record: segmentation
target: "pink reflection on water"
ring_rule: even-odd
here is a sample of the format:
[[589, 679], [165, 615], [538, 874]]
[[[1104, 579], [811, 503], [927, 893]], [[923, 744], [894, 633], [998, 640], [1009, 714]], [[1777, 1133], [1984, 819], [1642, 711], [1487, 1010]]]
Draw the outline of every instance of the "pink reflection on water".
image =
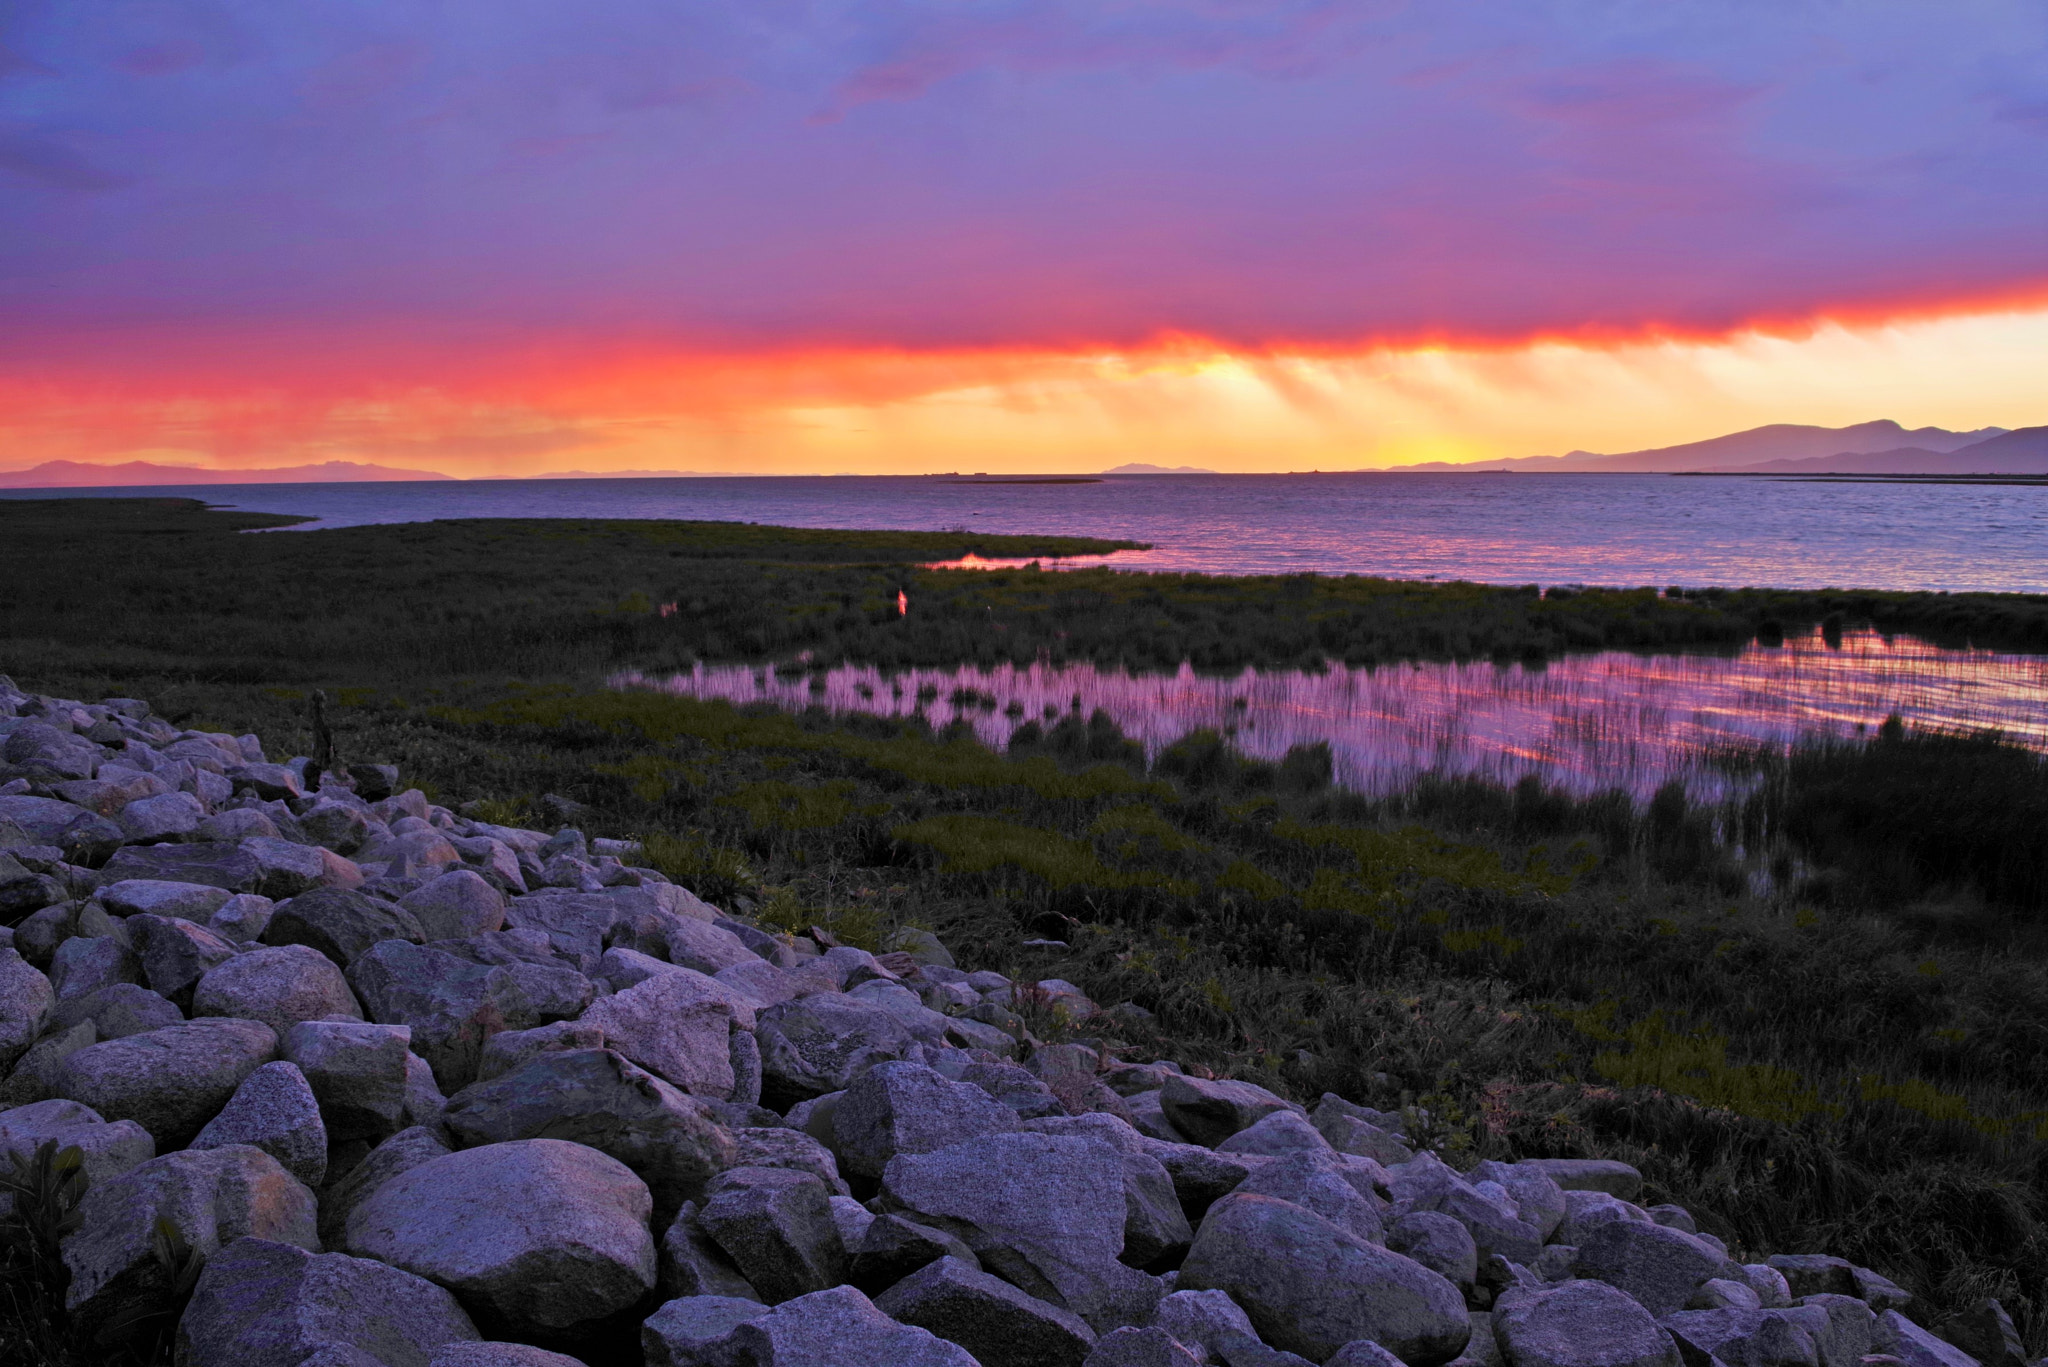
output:
[[924, 563], [921, 568], [932, 570], [978, 570], [983, 571], [1037, 569], [1050, 571], [1101, 568], [1142, 570], [1158, 556], [1156, 551], [1122, 550], [1093, 555], [1059, 557], [1006, 558], [1002, 557], [984, 558], [971, 552], [955, 560]]
[[660, 680], [630, 674], [618, 680], [699, 698], [899, 716], [921, 715], [936, 728], [964, 718], [983, 741], [1001, 749], [1019, 725], [1102, 710], [1152, 754], [1197, 728], [1214, 728], [1249, 756], [1278, 760], [1292, 745], [1329, 742], [1338, 783], [1369, 794], [1397, 790], [1421, 771], [1480, 775], [1510, 782], [1529, 773], [1581, 793], [1619, 786], [1644, 797], [1669, 778], [1683, 779], [1699, 798], [1724, 794], [1731, 783], [1708, 763], [1713, 754], [1741, 744], [1783, 744], [1803, 735], [1851, 736], [1896, 712], [1912, 727], [1997, 728], [2037, 749], [2048, 750], [2048, 658], [1940, 649], [1916, 640], [1860, 631], [1829, 649], [1817, 633], [1730, 656], [1609, 652], [1567, 657], [1544, 666], [1420, 663], [1322, 672], [1246, 670], [1235, 676], [1133, 674], [1081, 664], [919, 669], [890, 674], [865, 665], [784, 677], [758, 666], [705, 666]]

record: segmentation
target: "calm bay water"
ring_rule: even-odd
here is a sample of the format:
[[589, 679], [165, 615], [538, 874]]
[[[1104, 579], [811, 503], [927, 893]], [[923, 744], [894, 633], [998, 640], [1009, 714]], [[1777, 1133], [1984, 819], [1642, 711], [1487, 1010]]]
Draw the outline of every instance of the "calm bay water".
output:
[[[317, 516], [322, 526], [481, 517], [716, 519], [818, 527], [975, 530], [1096, 536], [1152, 542], [1154, 551], [1114, 556], [1117, 566], [1236, 574], [1311, 571], [1504, 583], [1820, 587], [2048, 592], [2048, 487], [1813, 483], [1642, 475], [1347, 474], [1343, 475], [1114, 477], [1082, 484], [990, 483], [926, 477], [748, 478], [218, 486], [177, 489], [65, 491], [66, 496], [186, 495], [241, 508]], [[48, 497], [52, 491], [19, 490], [7, 497]]]
[[1804, 734], [1856, 736], [1896, 711], [1909, 725], [1969, 729], [1997, 727], [2037, 748], [2048, 750], [2048, 658], [1938, 649], [1910, 639], [1852, 631], [1833, 649], [1817, 633], [1730, 656], [1599, 653], [1555, 659], [1546, 666], [1419, 663], [1322, 672], [1246, 670], [1233, 676], [1138, 675], [1081, 665], [882, 671], [852, 664], [787, 678], [754, 666], [700, 666], [691, 674], [621, 680], [692, 697], [923, 718], [938, 727], [964, 719], [982, 740], [1001, 749], [1019, 725], [1102, 710], [1151, 754], [1198, 728], [1214, 728], [1254, 758], [1278, 759], [1293, 745], [1327, 741], [1341, 786], [1374, 793], [1396, 790], [1424, 770], [1512, 781], [1528, 773], [1583, 794], [1620, 786], [1642, 797], [1675, 777], [1701, 797], [1720, 796], [1730, 785], [1712, 758], [1735, 747], [1784, 744]]
[[[804, 526], [1088, 535], [1151, 542], [1154, 550], [1109, 557], [1114, 566], [1233, 574], [1313, 571], [1494, 582], [1817, 587], [2048, 592], [2048, 487], [1848, 484], [1633, 475], [1363, 475], [1116, 477], [1080, 484], [1000, 483], [938, 478], [752, 478], [234, 486], [73, 492], [85, 496], [181, 493], [233, 507], [317, 516], [317, 527], [475, 517], [713, 519]], [[1023, 722], [1100, 709], [1153, 752], [1199, 727], [1215, 728], [1252, 756], [1277, 759], [1295, 744], [1328, 741], [1342, 785], [1384, 792], [1427, 770], [1514, 779], [1529, 773], [1583, 792], [1621, 785], [1641, 796], [1678, 777], [1703, 797], [1726, 789], [1711, 756], [1735, 744], [1783, 744], [1803, 734], [1853, 735], [1895, 712], [1916, 726], [1993, 727], [2048, 751], [2048, 661], [1851, 634], [1834, 650], [1815, 636], [1733, 655], [1596, 653], [1554, 660], [1546, 667], [1426, 663], [1353, 671], [1134, 676], [1090, 666], [921, 670], [890, 676], [852, 665], [785, 680], [754, 667], [715, 667], [647, 683], [691, 696], [902, 715], [918, 712], [940, 727], [962, 717], [997, 747]]]

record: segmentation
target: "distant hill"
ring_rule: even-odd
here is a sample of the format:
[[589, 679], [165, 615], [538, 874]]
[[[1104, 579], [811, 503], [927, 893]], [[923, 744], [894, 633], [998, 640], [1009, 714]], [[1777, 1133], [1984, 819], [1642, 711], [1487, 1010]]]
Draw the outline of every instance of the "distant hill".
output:
[[1566, 455], [1513, 458], [1468, 464], [1436, 462], [1394, 468], [1417, 470], [1474, 470], [1654, 472], [1722, 470], [1774, 461], [1790, 461], [1910, 449], [1943, 454], [1999, 437], [2008, 430], [1994, 426], [1963, 433], [1932, 427], [1908, 430], [1892, 420], [1880, 420], [1839, 428], [1789, 424], [1775, 424], [1691, 443], [1615, 454], [1574, 451]]
[[1165, 467], [1143, 463], [1128, 463], [1102, 472], [1107, 475], [1217, 474], [1214, 470], [1195, 467]]
[[58, 460], [46, 462], [28, 469], [0, 473], [0, 488], [77, 488], [398, 481], [442, 481], [452, 478], [438, 473], [340, 461], [311, 465], [263, 469], [216, 469], [174, 466], [143, 462], [103, 465]]
[[1810, 474], [1833, 473], [1881, 474], [2048, 474], [2048, 425], [2013, 430], [1951, 451], [1916, 448], [1861, 453], [1849, 452], [1797, 460], [1777, 460], [1725, 468], [1722, 473]]
[[505, 476], [492, 478], [549, 480], [556, 479], [618, 479], [742, 477], [744, 472], [672, 470], [640, 470], [588, 471], [577, 470], [552, 472], [529, 476]]

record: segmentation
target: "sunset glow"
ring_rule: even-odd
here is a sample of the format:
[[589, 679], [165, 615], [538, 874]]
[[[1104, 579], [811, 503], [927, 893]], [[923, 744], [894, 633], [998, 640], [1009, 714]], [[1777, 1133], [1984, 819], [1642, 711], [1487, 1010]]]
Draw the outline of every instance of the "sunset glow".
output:
[[1662, 445], [1769, 422], [2023, 426], [2048, 422], [2039, 373], [2048, 349], [2048, 17], [2017, 0], [1949, 10], [1490, 3], [1435, 8], [1335, 0], [1137, 0], [677, 7], [621, 0], [590, 15], [527, 5], [26, 5], [0, 18], [0, 468], [58, 459], [261, 466], [353, 459], [470, 476], [645, 468], [780, 473], [1091, 470], [1131, 460], [1239, 471], [1335, 468]]

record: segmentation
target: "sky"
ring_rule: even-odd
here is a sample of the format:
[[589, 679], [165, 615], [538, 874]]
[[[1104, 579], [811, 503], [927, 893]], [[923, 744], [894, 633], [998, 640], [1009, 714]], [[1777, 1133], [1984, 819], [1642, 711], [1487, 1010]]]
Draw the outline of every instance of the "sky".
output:
[[1771, 422], [2030, 426], [2048, 413], [2048, 9], [2035, 0], [889, 0], [0, 0], [0, 469], [59, 459], [268, 467], [342, 458], [471, 475], [636, 468], [791, 472], [1093, 469], [1130, 460], [1234, 470], [1323, 469], [1661, 445]]

